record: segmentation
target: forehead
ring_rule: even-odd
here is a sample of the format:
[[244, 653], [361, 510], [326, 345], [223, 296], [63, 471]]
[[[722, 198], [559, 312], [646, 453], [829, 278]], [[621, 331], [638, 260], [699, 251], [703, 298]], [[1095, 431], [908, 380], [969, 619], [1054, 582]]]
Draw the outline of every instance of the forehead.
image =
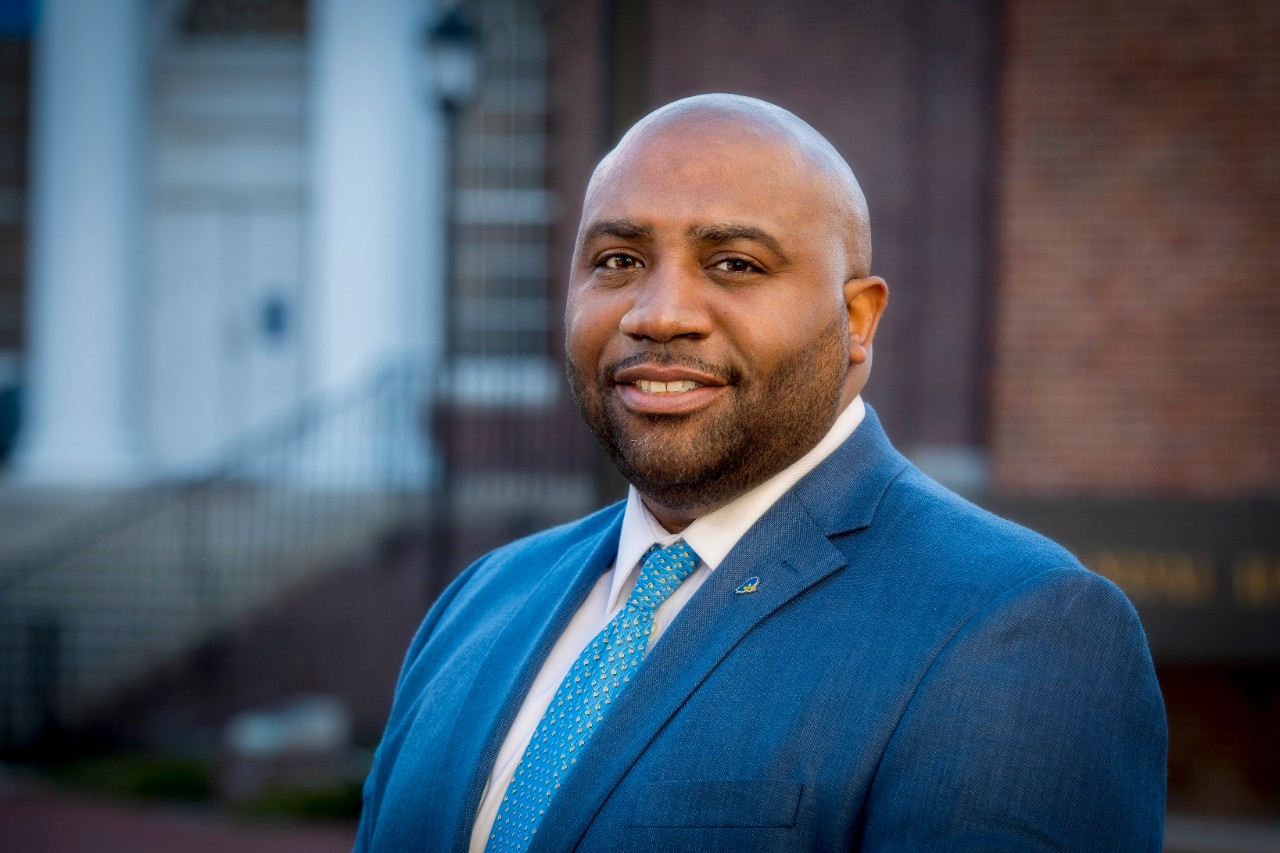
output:
[[630, 219], [657, 228], [668, 225], [680, 228], [711, 222], [734, 221], [756, 225], [780, 236], [812, 229], [817, 221], [826, 217], [830, 210], [828, 181], [803, 152], [774, 134], [741, 126], [679, 125], [656, 130], [625, 142], [603, 162], [591, 182], [584, 202], [582, 228], [602, 219]]

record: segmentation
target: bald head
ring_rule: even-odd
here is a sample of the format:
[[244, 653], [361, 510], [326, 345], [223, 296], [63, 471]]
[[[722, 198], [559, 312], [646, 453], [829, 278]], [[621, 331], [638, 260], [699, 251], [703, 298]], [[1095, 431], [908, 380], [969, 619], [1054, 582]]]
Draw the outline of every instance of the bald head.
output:
[[588, 207], [594, 195], [620, 164], [638, 156], [653, 156], [654, 149], [666, 149], [669, 155], [699, 151], [714, 157], [718, 149], [748, 146], [771, 148], [779, 169], [805, 178], [813, 190], [813, 203], [822, 206], [831, 229], [846, 250], [847, 275], [852, 279], [869, 275], [872, 257], [869, 216], [866, 200], [851, 168], [830, 142], [807, 123], [782, 107], [754, 98], [728, 94], [705, 94], [679, 100], [656, 109], [634, 125], [596, 168], [586, 194]]
[[685, 99], [658, 110], [637, 124], [598, 166], [586, 193], [565, 308], [567, 373], [579, 410], [665, 529], [675, 531], [777, 473], [813, 447], [860, 392], [869, 375], [873, 334], [888, 295], [884, 280], [869, 274], [870, 244], [865, 201], [848, 165], [824, 138], [797, 117], [773, 105], [747, 98], [719, 95]]

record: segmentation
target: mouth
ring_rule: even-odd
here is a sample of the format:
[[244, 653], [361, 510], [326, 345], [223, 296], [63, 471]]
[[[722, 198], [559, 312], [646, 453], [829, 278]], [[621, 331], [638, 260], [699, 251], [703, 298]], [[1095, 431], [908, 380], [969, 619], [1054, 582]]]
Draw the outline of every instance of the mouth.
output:
[[678, 365], [644, 363], [617, 370], [612, 377], [615, 388], [625, 408], [638, 414], [651, 415], [684, 415], [692, 413], [710, 404], [728, 389], [728, 385], [721, 379], [707, 372]]

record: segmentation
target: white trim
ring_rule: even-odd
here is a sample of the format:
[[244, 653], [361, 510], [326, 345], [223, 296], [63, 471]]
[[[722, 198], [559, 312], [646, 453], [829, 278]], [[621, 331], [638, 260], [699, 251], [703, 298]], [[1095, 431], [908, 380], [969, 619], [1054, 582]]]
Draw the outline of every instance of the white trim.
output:
[[460, 357], [448, 370], [443, 378], [441, 390], [444, 396], [457, 405], [475, 407], [506, 407], [539, 408], [549, 406], [557, 400], [565, 383], [562, 370], [548, 359], [536, 357], [487, 357]]

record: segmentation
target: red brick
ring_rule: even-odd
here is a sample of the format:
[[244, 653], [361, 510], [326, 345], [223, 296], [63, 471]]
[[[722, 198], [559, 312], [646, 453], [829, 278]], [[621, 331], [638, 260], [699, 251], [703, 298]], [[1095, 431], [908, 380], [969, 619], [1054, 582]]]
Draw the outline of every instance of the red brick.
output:
[[1280, 260], [1280, 6], [1259, 0], [1212, 4], [1144, 0], [1020, 0], [1009, 5], [1000, 199], [1000, 265], [991, 454], [995, 484], [1006, 491], [1029, 493], [1155, 493], [1213, 497], [1277, 493], [1280, 487], [1280, 293], [1274, 282]]

